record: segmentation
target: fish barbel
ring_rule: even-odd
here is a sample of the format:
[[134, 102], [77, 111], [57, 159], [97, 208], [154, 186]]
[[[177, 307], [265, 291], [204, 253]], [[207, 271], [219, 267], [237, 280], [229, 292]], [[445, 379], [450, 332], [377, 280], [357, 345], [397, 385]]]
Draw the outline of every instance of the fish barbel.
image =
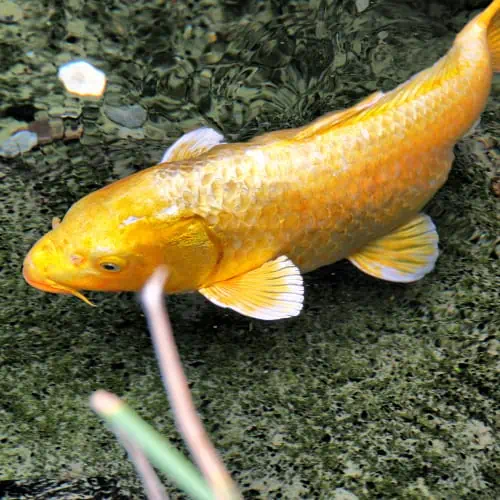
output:
[[276, 319], [298, 315], [303, 305], [303, 273], [345, 258], [363, 271], [378, 278], [398, 282], [415, 282], [433, 269], [438, 255], [438, 236], [431, 218], [419, 212], [445, 182], [453, 161], [453, 146], [477, 121], [486, 104], [494, 71], [500, 71], [500, 0], [495, 0], [460, 32], [446, 55], [390, 92], [376, 92], [350, 108], [328, 114], [303, 127], [267, 133], [245, 143], [226, 144], [221, 134], [206, 127], [185, 134], [166, 151], [160, 164], [120, 180], [82, 198], [70, 208], [63, 221], [54, 221], [52, 230], [39, 240], [25, 258], [23, 274], [29, 284], [48, 292], [73, 294], [89, 302], [79, 290], [120, 291], [139, 290], [157, 266], [166, 264], [170, 273], [165, 292], [199, 291], [212, 302], [255, 318]]

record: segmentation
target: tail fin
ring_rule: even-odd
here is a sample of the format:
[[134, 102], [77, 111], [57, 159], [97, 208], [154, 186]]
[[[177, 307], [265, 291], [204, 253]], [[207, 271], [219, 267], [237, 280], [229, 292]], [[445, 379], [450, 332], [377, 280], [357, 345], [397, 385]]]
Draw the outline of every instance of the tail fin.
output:
[[487, 29], [487, 37], [492, 63], [493, 72], [500, 72], [500, 0], [495, 0], [477, 17], [477, 22]]

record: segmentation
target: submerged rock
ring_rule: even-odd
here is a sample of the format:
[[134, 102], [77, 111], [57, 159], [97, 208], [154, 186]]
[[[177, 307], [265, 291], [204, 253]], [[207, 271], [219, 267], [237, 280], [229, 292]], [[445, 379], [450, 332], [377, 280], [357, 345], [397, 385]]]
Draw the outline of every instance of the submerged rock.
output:
[[104, 106], [104, 114], [111, 120], [121, 126], [132, 129], [141, 127], [147, 119], [147, 112], [144, 108], [137, 104], [133, 105], [116, 107], [110, 106]]
[[0, 4], [0, 23], [14, 24], [22, 20], [23, 16], [23, 12], [22, 8], [17, 5], [13, 2], [9, 1], [2, 1]]
[[14, 134], [6, 140], [0, 146], [0, 156], [11, 158], [23, 153], [29, 151], [38, 145], [38, 137], [36, 133], [27, 130], [23, 130]]

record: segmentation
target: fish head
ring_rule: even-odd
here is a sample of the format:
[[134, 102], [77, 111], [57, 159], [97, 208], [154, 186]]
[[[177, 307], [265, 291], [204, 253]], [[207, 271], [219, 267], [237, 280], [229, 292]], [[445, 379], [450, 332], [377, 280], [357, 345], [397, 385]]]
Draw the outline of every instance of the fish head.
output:
[[23, 276], [30, 285], [43, 291], [55, 293], [71, 294], [89, 303], [80, 290], [105, 291], [138, 291], [158, 266], [163, 265], [168, 268], [169, 277], [164, 290], [171, 293], [196, 290], [202, 287], [220, 259], [218, 244], [209, 232], [203, 219], [195, 215], [158, 210], [147, 202], [133, 204], [123, 197], [114, 202], [96, 195], [98, 191], [74, 203], [62, 221], [54, 221], [52, 230], [45, 235], [31, 248], [24, 261]]
[[53, 293], [71, 294], [77, 296], [87, 303], [92, 305], [90, 301], [78, 290], [83, 289], [92, 289], [91, 282], [91, 273], [88, 272], [89, 264], [87, 253], [83, 248], [76, 244], [70, 239], [71, 235], [59, 228], [60, 222], [56, 220], [53, 224], [53, 229], [36, 242], [25, 257], [23, 265], [23, 276], [27, 283], [36, 288], [43, 291]]
[[34, 244], [26, 256], [23, 265], [23, 275], [28, 284], [43, 291], [54, 293], [72, 294], [90, 304], [80, 290], [111, 291], [132, 290], [137, 280], [137, 260], [121, 243], [119, 235], [113, 235], [112, 226], [100, 217], [95, 208], [88, 213], [83, 213], [75, 203], [62, 221], [54, 220], [52, 229]]

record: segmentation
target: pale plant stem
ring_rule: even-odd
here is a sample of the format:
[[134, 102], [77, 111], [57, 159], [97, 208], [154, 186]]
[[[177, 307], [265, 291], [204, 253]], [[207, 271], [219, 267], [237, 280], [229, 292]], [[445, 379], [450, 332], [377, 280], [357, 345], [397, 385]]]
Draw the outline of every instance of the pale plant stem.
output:
[[163, 288], [167, 278], [167, 270], [163, 267], [157, 269], [141, 291], [141, 298], [153, 340], [163, 382], [174, 413], [176, 423], [187, 444], [194, 459], [218, 499], [233, 499], [241, 497], [230, 475], [225, 468], [207, 434], [193, 404], [187, 380], [184, 373], [176, 345], [168, 314], [163, 302]]

